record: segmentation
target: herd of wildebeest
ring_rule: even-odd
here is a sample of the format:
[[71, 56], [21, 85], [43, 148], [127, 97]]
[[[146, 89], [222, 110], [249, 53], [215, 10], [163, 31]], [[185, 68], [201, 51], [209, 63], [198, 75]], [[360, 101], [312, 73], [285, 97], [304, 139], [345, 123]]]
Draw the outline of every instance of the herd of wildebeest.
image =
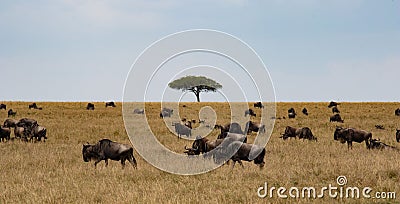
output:
[[[247, 136], [253, 132], [265, 133], [265, 125], [250, 120], [245, 125], [244, 131], [239, 124], [235, 122], [224, 125], [215, 125], [214, 128], [221, 130], [216, 140], [213, 140], [197, 135], [190, 148], [184, 146], [184, 153], [190, 156], [203, 154], [205, 158], [211, 158], [217, 163], [233, 160], [232, 169], [237, 161], [243, 167], [242, 161], [252, 161], [261, 168], [264, 166], [265, 148], [254, 144], [247, 144]], [[133, 148], [128, 145], [115, 142], [108, 139], [103, 139], [94, 144], [83, 144], [82, 152], [83, 160], [87, 162], [94, 160], [94, 167], [101, 161], [104, 160], [107, 167], [109, 159], [121, 162], [123, 168], [126, 161], [130, 162], [134, 168], [137, 168], [137, 162], [133, 155]], [[29, 141], [35, 142], [47, 139], [46, 132], [46, 128], [38, 124], [36, 120], [27, 118], [23, 118], [19, 120], [8, 118], [4, 122], [0, 129], [0, 141], [8, 141], [18, 139], [28, 142]], [[365, 142], [367, 149], [391, 149], [400, 151], [397, 147], [388, 145], [378, 139], [372, 138], [372, 133], [364, 130], [353, 128], [345, 128], [337, 126], [333, 134], [335, 140], [348, 144], [348, 149], [352, 149], [352, 142], [360, 143]], [[286, 126], [284, 133], [279, 137], [284, 140], [291, 138], [296, 138], [318, 142], [318, 140], [309, 127], [302, 127], [298, 128]], [[176, 122], [172, 124], [179, 139], [184, 135], [188, 138], [192, 136], [192, 123], [204, 123], [205, 121], [188, 120], [184, 117], [180, 122]], [[342, 123], [345, 121], [340, 117], [339, 103], [331, 101], [328, 106], [332, 111], [333, 115], [329, 118], [330, 122], [337, 122]], [[163, 108], [160, 112], [160, 118], [169, 117], [173, 114], [173, 109]], [[254, 110], [250, 108], [244, 111], [244, 116], [256, 117]], [[289, 108], [288, 113], [288, 119], [295, 118], [297, 114], [294, 108]], [[132, 114], [144, 114], [145, 109], [134, 109]], [[36, 103], [31, 103], [28, 108], [42, 110]], [[395, 140], [400, 143], [400, 130], [396, 129]], [[254, 108], [264, 108], [264, 106], [260, 101], [253, 104]], [[11, 108], [8, 112], [8, 117], [15, 117], [16, 113]], [[116, 107], [115, 102], [106, 102], [105, 107]], [[88, 103], [86, 107], [87, 110], [94, 110], [94, 104]], [[301, 112], [308, 117], [308, 110], [304, 107]], [[394, 111], [396, 116], [400, 116], [400, 107]], [[6, 104], [0, 104], [0, 109], [6, 110]], [[376, 129], [384, 129], [383, 125], [376, 125]], [[11, 128], [14, 128], [14, 138], [11, 138]], [[279, 117], [271, 119], [286, 119], [286, 117]]]

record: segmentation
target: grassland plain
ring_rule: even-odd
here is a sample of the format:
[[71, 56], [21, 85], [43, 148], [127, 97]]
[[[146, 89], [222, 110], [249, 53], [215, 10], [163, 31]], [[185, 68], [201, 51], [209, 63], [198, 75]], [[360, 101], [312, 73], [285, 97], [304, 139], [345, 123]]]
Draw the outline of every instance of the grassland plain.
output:
[[[399, 152], [387, 150], [383, 151], [371, 151], [366, 149], [364, 144], [353, 143], [353, 150], [348, 150], [346, 145], [333, 140], [333, 133], [337, 123], [330, 123], [329, 118], [332, 114], [326, 103], [277, 103], [277, 117], [287, 116], [287, 110], [292, 106], [299, 114], [295, 119], [277, 119], [272, 135], [266, 147], [267, 153], [265, 157], [266, 165], [262, 171], [252, 163], [244, 162], [245, 167], [236, 166], [233, 170], [226, 165], [205, 174], [193, 176], [180, 176], [163, 172], [150, 165], [135, 152], [135, 156], [138, 161], [138, 169], [134, 170], [130, 165], [123, 170], [119, 162], [111, 162], [107, 168], [102, 161], [95, 170], [92, 163], [85, 163], [82, 159], [82, 143], [94, 143], [103, 138], [107, 138], [123, 143], [130, 142], [125, 130], [122, 114], [121, 103], [117, 103], [117, 108], [105, 108], [103, 103], [94, 103], [97, 108], [93, 111], [85, 110], [86, 102], [42, 102], [37, 104], [44, 110], [28, 110], [28, 102], [2, 102], [17, 112], [17, 119], [26, 117], [35, 119], [48, 129], [48, 140], [44, 143], [27, 143], [15, 141], [0, 144], [0, 203], [205, 203], [324, 203], [345, 202], [349, 203], [372, 202], [399, 203], [400, 184], [400, 171]], [[395, 130], [400, 127], [400, 117], [394, 116], [394, 110], [399, 107], [400, 103], [342, 103], [339, 107], [345, 122], [343, 126], [364, 129], [372, 132], [374, 138], [378, 138], [386, 143], [400, 148], [395, 139]], [[309, 199], [305, 198], [291, 198], [283, 199], [276, 196], [261, 199], [257, 195], [257, 189], [267, 181], [269, 186], [290, 188], [311, 186], [317, 188], [331, 184], [337, 186], [336, 178], [341, 175], [347, 176], [349, 186], [370, 187], [375, 191], [397, 192], [397, 199], [331, 199], [326, 193], [324, 198]], [[160, 103], [147, 103], [146, 108], [146, 117], [151, 123], [151, 128], [161, 142], [173, 151], [182, 153], [185, 145], [191, 145], [190, 141], [177, 139], [168, 129], [159, 117]], [[197, 119], [200, 108], [207, 105], [213, 107], [218, 116], [217, 123], [222, 124], [230, 122], [230, 112], [228, 103], [180, 103], [180, 114], [190, 119]], [[298, 127], [308, 126], [318, 138], [318, 142], [301, 141], [295, 139], [284, 141], [278, 137], [287, 125]], [[7, 117], [6, 111], [0, 110], [0, 120], [4, 121]], [[300, 111], [304, 107], [308, 108], [309, 116], [302, 115]], [[209, 137], [215, 139], [219, 131], [213, 129]], [[384, 130], [374, 129], [377, 124], [384, 125]], [[251, 143], [254, 139], [255, 133], [248, 137]], [[144, 120], [144, 116], [138, 115], [136, 120]], [[256, 108], [257, 118], [260, 111]]]

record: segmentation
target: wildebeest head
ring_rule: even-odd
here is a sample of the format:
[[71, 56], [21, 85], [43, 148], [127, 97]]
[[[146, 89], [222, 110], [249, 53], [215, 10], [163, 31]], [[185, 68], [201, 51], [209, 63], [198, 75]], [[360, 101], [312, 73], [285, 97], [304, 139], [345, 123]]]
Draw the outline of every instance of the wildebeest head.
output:
[[336, 127], [334, 134], [334, 140], [339, 140], [341, 138], [344, 131], [344, 128], [340, 127]]
[[95, 152], [93, 152], [93, 145], [87, 144], [83, 144], [82, 153], [84, 162], [88, 162], [95, 156]]

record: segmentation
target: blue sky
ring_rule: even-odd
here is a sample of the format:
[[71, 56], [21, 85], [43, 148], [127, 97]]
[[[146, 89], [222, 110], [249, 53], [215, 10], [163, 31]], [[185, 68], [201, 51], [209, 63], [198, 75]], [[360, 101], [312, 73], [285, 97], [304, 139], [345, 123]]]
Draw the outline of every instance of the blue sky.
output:
[[[399, 97], [396, 93], [400, 71], [400, 0], [359, 0], [347, 1], [343, 0], [329, 1], [306, 0], [302, 1], [277, 0], [265, 1], [228, 0], [204, 1], [161, 1], [84, 0], [70, 1], [66, 0], [12, 1], [0, 1], [0, 86], [1, 94], [0, 101], [18, 100], [29, 101], [101, 101], [110, 100], [121, 101], [125, 80], [133, 62], [146, 47], [167, 35], [184, 30], [201, 28], [219, 30], [233, 35], [244, 41], [256, 51], [269, 70], [275, 89], [277, 101], [399, 101]], [[212, 93], [206, 99], [212, 100]]]

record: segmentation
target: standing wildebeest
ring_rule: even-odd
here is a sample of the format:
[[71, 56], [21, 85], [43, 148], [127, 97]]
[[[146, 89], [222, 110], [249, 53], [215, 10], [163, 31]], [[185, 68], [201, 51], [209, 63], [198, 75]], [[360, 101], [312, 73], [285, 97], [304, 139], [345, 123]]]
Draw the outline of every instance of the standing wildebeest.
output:
[[369, 142], [372, 138], [372, 133], [362, 130], [360, 130], [352, 128], [347, 128], [337, 127], [334, 133], [334, 140], [338, 140], [342, 143], [343, 143], [347, 142], [348, 146], [348, 150], [350, 148], [352, 149], [352, 141], [360, 143], [364, 141], [365, 141], [366, 145], [367, 148], [370, 149], [370, 145]]
[[13, 119], [6, 119], [3, 124], [5, 128], [6, 127], [12, 127], [13, 128], [17, 126], [15, 125], [19, 122], [17, 120]]
[[304, 127], [302, 128], [301, 129], [299, 136], [298, 134], [299, 138], [299, 139], [303, 139], [304, 141], [304, 139], [313, 140], [317, 141], [317, 139], [313, 134], [310, 128], [306, 127]]
[[242, 134], [234, 133], [225, 132], [223, 133], [218, 135], [217, 139], [224, 139], [228, 137], [230, 139], [228, 140], [238, 141], [242, 141], [243, 143], [247, 143], [247, 136]]
[[28, 138], [32, 138], [34, 136], [35, 132], [35, 128], [39, 125], [36, 120], [27, 118], [23, 118], [19, 120], [16, 125], [18, 127], [23, 127], [23, 136], [24, 140], [26, 140]]
[[[266, 153], [265, 148], [252, 144], [243, 143], [239, 141], [232, 141], [228, 146], [224, 146], [222, 145], [218, 147], [216, 155], [216, 160], [218, 163], [224, 160], [230, 159], [233, 161], [232, 168], [233, 169], [235, 165], [236, 161], [237, 162], [244, 168], [243, 163], [240, 161], [247, 161], [251, 162], [252, 161], [262, 169], [263, 168], [265, 164], [264, 160], [265, 154]], [[253, 151], [253, 153], [252, 154], [259, 154], [253, 158], [252, 158], [251, 151]], [[230, 158], [227, 158], [228, 156], [229, 155], [234, 155]]]
[[303, 108], [302, 112], [303, 114], [308, 116], [308, 110], [305, 108]]
[[106, 102], [105, 105], [106, 109], [108, 107], [116, 107], [115, 103], [112, 101], [110, 102]]
[[[205, 154], [216, 148], [216, 147], [220, 145], [226, 147], [231, 143], [234, 141], [237, 141], [245, 143], [247, 142], [247, 138], [244, 134], [230, 133], [226, 132], [221, 135], [225, 135], [221, 138], [219, 138], [213, 141], [208, 140], [207, 138], [202, 138], [201, 136], [197, 136], [195, 141], [193, 143], [191, 148], [186, 148], [186, 145], [184, 154], [185, 153], [189, 155], [198, 155], [201, 153]], [[215, 154], [210, 155], [206, 154], [205, 157], [212, 156]]]
[[400, 142], [400, 130], [398, 129], [396, 129], [396, 141], [399, 142]]
[[238, 123], [234, 122], [235, 123], [226, 124], [225, 126], [217, 125], [214, 126], [215, 129], [219, 128], [221, 132], [221, 134], [225, 132], [236, 133], [240, 134], [244, 134], [243, 130], [242, 130], [240, 125]]
[[2, 109], [6, 110], [6, 107], [8, 107], [4, 104], [0, 104], [0, 111]]
[[345, 121], [341, 118], [340, 114], [336, 114], [330, 117], [330, 122], [339, 122], [343, 123]]
[[33, 104], [29, 104], [28, 107], [30, 109], [38, 109], [37, 104], [35, 103], [31, 103]]
[[185, 136], [190, 137], [192, 133], [191, 132], [191, 128], [187, 127], [188, 126], [183, 125], [180, 123], [174, 123], [171, 125], [175, 126], [175, 132], [177, 133], [178, 137], [178, 139], [181, 138], [181, 135], [187, 135]]
[[340, 113], [339, 108], [338, 110], [337, 106], [334, 106], [332, 109], [332, 113], [335, 114], [336, 113]]
[[290, 137], [290, 138], [295, 137], [293, 138], [299, 137], [299, 139], [303, 139], [313, 140], [317, 141], [317, 139], [313, 134], [310, 128], [306, 127], [300, 128], [296, 128], [289, 126], [288, 125], [285, 129], [285, 131], [280, 138], [284, 139], [285, 140]]
[[144, 114], [144, 109], [134, 109], [133, 113], [136, 114]]
[[256, 117], [256, 115], [252, 109], [249, 109], [245, 111], [245, 115], [244, 116], [246, 117], [248, 115]]
[[329, 108], [336, 106], [341, 104], [333, 101], [331, 101], [328, 106], [328, 108]]
[[33, 130], [33, 136], [29, 139], [31, 140], [36, 139], [36, 141], [41, 141], [41, 139], [42, 137], [44, 142], [45, 142], [47, 138], [46, 133], [47, 133], [47, 129], [45, 127], [41, 126], [36, 126]]
[[160, 118], [168, 117], [172, 117], [171, 116], [173, 113], [173, 109], [165, 108], [163, 108], [160, 113]]
[[95, 160], [94, 166], [96, 166], [101, 160], [105, 160], [106, 168], [108, 165], [108, 159], [116, 161], [121, 161], [122, 168], [126, 167], [125, 166], [125, 161], [127, 160], [131, 163], [134, 168], [137, 168], [136, 160], [133, 155], [133, 148], [128, 145], [114, 142], [108, 139], [101, 139], [97, 144], [93, 145], [88, 144], [83, 146], [82, 153], [84, 162], [88, 162], [91, 160]]
[[248, 121], [246, 124], [245, 132], [247, 132], [247, 134], [251, 134], [253, 132], [258, 132], [265, 133], [265, 125], [261, 125], [260, 123], [251, 121]]
[[254, 103], [253, 107], [254, 105], [254, 108], [264, 108], [264, 104], [263, 106], [262, 102], [258, 102]]
[[290, 108], [288, 111], [288, 115], [289, 119], [294, 118], [295, 118], [296, 114], [297, 115], [294, 108]]
[[91, 103], [88, 103], [86, 109], [89, 110], [94, 110], [95, 109], [95, 105]]
[[15, 138], [25, 138], [26, 140], [27, 142], [27, 140], [24, 135], [24, 128], [22, 127], [17, 127], [19, 126], [15, 127], [14, 132]]
[[397, 108], [395, 111], [395, 115], [398, 116], [400, 116], [400, 108]]
[[1, 141], [5, 142], [6, 140], [9, 141], [10, 139], [10, 135], [11, 131], [9, 127], [8, 128], [1, 126], [0, 127], [0, 143]]
[[18, 113], [15, 111], [15, 112], [11, 109], [9, 109], [8, 113], [8, 117], [13, 116], [14, 116]]

